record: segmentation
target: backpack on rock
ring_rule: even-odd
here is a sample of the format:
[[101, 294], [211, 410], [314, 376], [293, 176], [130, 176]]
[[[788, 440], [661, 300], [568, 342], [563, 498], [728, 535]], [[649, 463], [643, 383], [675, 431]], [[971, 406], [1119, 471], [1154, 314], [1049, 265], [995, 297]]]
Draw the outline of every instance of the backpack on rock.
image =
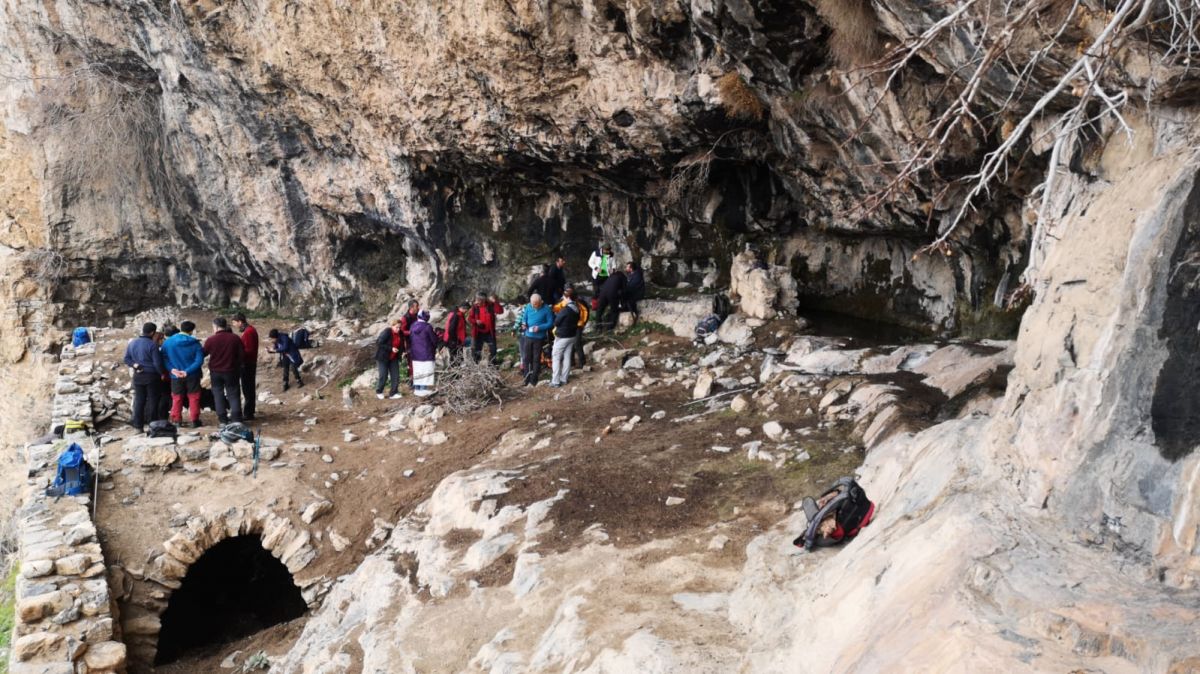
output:
[[864, 491], [852, 477], [843, 477], [817, 499], [806, 497], [801, 503], [808, 522], [805, 533], [794, 540], [793, 544], [811, 552], [813, 547], [826, 547], [836, 545], [855, 537], [861, 529], [869, 524], [875, 512], [875, 506], [867, 497]]
[[56, 476], [51, 486], [46, 489], [46, 494], [51, 497], [80, 495], [92, 492], [93, 476], [93, 470], [91, 465], [85, 460], [83, 450], [77, 443], [73, 443], [58, 457]]

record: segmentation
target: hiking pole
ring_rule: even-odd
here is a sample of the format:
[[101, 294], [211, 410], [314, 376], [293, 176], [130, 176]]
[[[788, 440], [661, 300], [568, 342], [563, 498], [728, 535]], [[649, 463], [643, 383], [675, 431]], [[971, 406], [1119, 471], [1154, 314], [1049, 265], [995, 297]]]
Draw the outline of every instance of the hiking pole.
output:
[[257, 479], [257, 475], [260, 458], [260, 451], [262, 436], [260, 427], [257, 432], [253, 448], [253, 475], [254, 479]]
[[99, 496], [99, 491], [98, 486], [100, 473], [101, 451], [99, 444], [97, 442], [93, 431], [89, 430], [88, 435], [90, 441], [95, 452], [95, 465], [93, 470], [94, 476], [92, 514], [93, 523], [96, 519]]

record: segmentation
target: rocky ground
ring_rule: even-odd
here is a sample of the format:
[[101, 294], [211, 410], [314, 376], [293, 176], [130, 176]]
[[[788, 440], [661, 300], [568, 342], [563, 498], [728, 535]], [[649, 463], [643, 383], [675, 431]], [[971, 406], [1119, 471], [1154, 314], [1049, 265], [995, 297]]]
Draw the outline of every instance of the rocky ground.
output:
[[[651, 323], [591, 342], [591, 364], [563, 389], [521, 389], [511, 369], [503, 402], [461, 417], [446, 412], [437, 399], [378, 400], [352, 383], [363, 370], [378, 326], [347, 323], [310, 325], [323, 344], [310, 352], [306, 386], [282, 392], [265, 353], [260, 363], [258, 421], [265, 439], [262, 464], [253, 475], [248, 449], [212, 441], [213, 413], [197, 433], [187, 428], [176, 443], [133, 438], [122, 422], [128, 380], [119, 362], [127, 335], [117, 330], [101, 330], [96, 365], [117, 411], [103, 430], [104, 457], [97, 525], [135, 666], [151, 661], [159, 617], [171, 592], [159, 573], [174, 547], [225, 511], [262, 512], [277, 525], [280, 552], [312, 606], [346, 601], [358, 582], [388, 582], [370, 571], [384, 560], [410, 597], [404, 618], [459, 625], [455, 630], [431, 630], [390, 657], [423, 671], [538, 669], [607, 658], [604, 649], [628, 638], [653, 651], [658, 638], [687, 634], [710, 645], [710, 669], [734, 654], [733, 629], [716, 611], [736, 584], [751, 539], [786, 519], [799, 499], [854, 471], [866, 451], [896, 432], [919, 430], [942, 418], [985, 413], [1000, 393], [1012, 357], [1008, 343], [884, 344], [880, 340], [816, 335], [804, 319], [763, 320], [734, 315], [718, 337], [698, 344]], [[260, 650], [281, 659], [306, 626], [313, 632], [282, 666], [285, 671], [334, 671], [318, 668], [380, 656], [345, 648], [343, 636], [355, 628], [349, 616], [328, 610], [241, 640], [191, 655], [159, 671], [202, 671], [240, 661]], [[575, 645], [580, 620], [605, 625], [604, 634]], [[640, 615], [655, 622], [654, 635], [626, 627]], [[259, 330], [294, 324], [263, 319]], [[459, 624], [480, 604], [492, 607]], [[184, 312], [202, 326], [209, 315]], [[506, 593], [522, 602], [490, 601]]]

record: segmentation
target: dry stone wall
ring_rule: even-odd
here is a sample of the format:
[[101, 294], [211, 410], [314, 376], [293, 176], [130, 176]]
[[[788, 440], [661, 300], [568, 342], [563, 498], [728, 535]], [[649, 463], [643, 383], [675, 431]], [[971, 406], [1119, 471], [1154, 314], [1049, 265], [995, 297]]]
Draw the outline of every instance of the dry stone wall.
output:
[[[44, 487], [53, 479], [57, 454], [71, 442], [79, 442], [94, 462], [90, 439], [83, 433], [67, 433], [63, 440], [25, 448], [31, 486], [18, 516], [19, 572], [16, 587], [16, 621], [9, 665], [10, 674], [107, 674], [125, 671], [126, 649], [115, 626], [116, 608], [107, 583], [105, 562], [86, 496], [52, 498], [45, 495]], [[93, 422], [95, 411], [105, 411], [107, 403], [93, 395], [98, 391], [93, 344], [77, 349], [65, 348], [55, 390], [52, 425], [56, 427], [71, 419]]]

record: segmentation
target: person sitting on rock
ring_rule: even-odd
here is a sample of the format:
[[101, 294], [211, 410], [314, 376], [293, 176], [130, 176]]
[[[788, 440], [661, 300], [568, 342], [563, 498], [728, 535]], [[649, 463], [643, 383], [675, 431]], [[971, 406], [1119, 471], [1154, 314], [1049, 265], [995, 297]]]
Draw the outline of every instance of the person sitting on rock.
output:
[[168, 337], [161, 348], [170, 374], [171, 397], [172, 403], [169, 416], [172, 423], [182, 424], [182, 410], [186, 396], [191, 424], [196, 428], [200, 427], [201, 393], [201, 381], [204, 352], [200, 341], [192, 335], [195, 329], [194, 322], [186, 320], [179, 325], [180, 332]]
[[610, 332], [614, 330], [618, 321], [620, 304], [626, 284], [626, 277], [623, 272], [617, 271], [610, 276], [599, 290], [596, 311], [597, 324], [600, 331]]
[[524, 383], [528, 386], [535, 386], [540, 378], [542, 349], [553, 326], [553, 313], [550, 308], [544, 304], [540, 295], [535, 294], [530, 297], [530, 303], [524, 307], [520, 323], [524, 325], [522, 348], [522, 359], [525, 370]]
[[391, 320], [390, 327], [384, 329], [376, 340], [375, 360], [377, 365], [378, 375], [376, 390], [376, 398], [384, 400], [384, 388], [390, 378], [391, 383], [390, 398], [395, 399], [401, 398], [399, 391], [399, 364], [406, 347], [401, 326], [402, 320], [398, 318]]
[[610, 277], [613, 271], [613, 249], [611, 245], [603, 244], [597, 251], [593, 251], [588, 263], [592, 273], [594, 293], [598, 295], [602, 286]]
[[461, 364], [463, 359], [463, 349], [466, 341], [467, 312], [470, 307], [468, 303], [462, 302], [457, 308], [453, 308], [448, 314], [444, 328], [443, 339], [449, 353], [449, 363], [451, 367]]
[[472, 358], [477, 364], [480, 360], [483, 345], [487, 344], [489, 348], [489, 363], [496, 365], [497, 344], [496, 317], [504, 312], [503, 306], [499, 302], [495, 295], [488, 296], [481, 292], [477, 295], [474, 307], [468, 312], [467, 319], [471, 328], [472, 350]]
[[218, 420], [221, 425], [242, 421], [240, 379], [244, 355], [244, 346], [241, 340], [231, 332], [228, 321], [223, 317], [218, 317], [213, 320], [214, 334], [205, 340], [203, 347], [209, 359], [210, 378]]
[[413, 380], [413, 369], [412, 348], [411, 331], [417, 322], [420, 309], [420, 303], [416, 300], [411, 300], [408, 304], [406, 313], [402, 316], [400, 325], [405, 344], [404, 354], [405, 353], [408, 380], [411, 387]]
[[644, 298], [645, 292], [645, 282], [643, 272], [637, 262], [628, 262], [625, 268], [626, 283], [623, 293], [622, 300], [623, 308], [633, 314], [633, 323], [636, 324], [640, 317], [638, 302]]
[[303, 387], [304, 383], [301, 378], [299, 367], [304, 363], [299, 347], [286, 332], [275, 329], [270, 329], [269, 336], [273, 341], [272, 348], [268, 348], [268, 352], [279, 354], [278, 366], [283, 368], [283, 391], [288, 391], [290, 387], [290, 374], [294, 371], [297, 387]]
[[430, 315], [428, 311], [423, 310], [419, 312], [417, 321], [413, 325], [411, 331], [411, 359], [413, 366], [413, 389], [416, 396], [426, 397], [434, 393], [435, 381], [437, 338], [433, 328], [429, 323]]
[[155, 420], [158, 411], [161, 377], [167, 372], [159, 347], [153, 339], [158, 327], [150, 321], [142, 326], [141, 334], [128, 343], [123, 362], [132, 369], [132, 383], [134, 398], [132, 405], [131, 424], [139, 433], [144, 432], [145, 423]]

